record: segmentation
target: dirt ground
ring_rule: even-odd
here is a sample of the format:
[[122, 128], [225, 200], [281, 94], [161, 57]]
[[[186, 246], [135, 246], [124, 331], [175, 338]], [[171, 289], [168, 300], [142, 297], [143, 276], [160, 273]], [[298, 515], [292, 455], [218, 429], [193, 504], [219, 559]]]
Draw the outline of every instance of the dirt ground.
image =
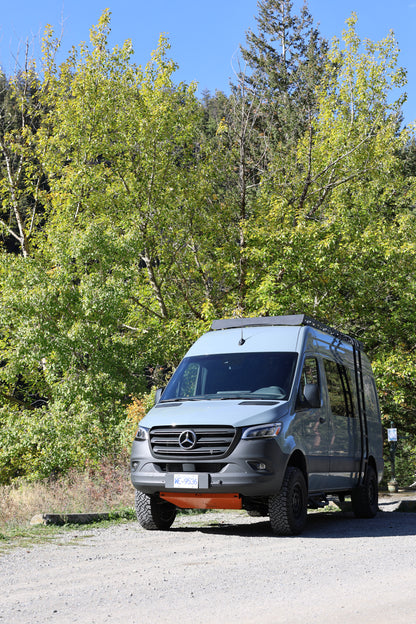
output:
[[13, 549], [0, 556], [0, 621], [6, 624], [69, 623], [177, 624], [209, 624], [216, 622], [231, 624], [321, 623], [327, 619], [336, 624], [407, 622], [414, 621], [416, 586], [415, 541], [416, 531], [416, 513], [396, 512], [402, 499], [416, 500], [416, 494], [380, 497], [380, 511], [373, 520], [357, 520], [350, 512], [319, 512], [309, 514], [307, 530], [299, 537], [285, 538], [273, 536], [266, 518], [250, 518], [245, 512], [212, 512], [178, 517], [170, 532], [145, 531], [135, 522], [107, 527], [64, 532], [56, 541], [27, 548]]

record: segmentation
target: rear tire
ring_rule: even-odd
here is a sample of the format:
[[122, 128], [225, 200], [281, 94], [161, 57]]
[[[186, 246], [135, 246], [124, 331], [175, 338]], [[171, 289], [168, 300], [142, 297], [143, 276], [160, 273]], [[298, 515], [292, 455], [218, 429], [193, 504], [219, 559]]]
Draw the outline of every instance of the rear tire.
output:
[[168, 530], [172, 525], [175, 519], [177, 510], [173, 504], [163, 500], [157, 495], [148, 495], [136, 490], [135, 497], [135, 507], [137, 519], [142, 527], [147, 530]]
[[271, 526], [274, 533], [278, 535], [285, 536], [296, 535], [301, 533], [305, 527], [307, 518], [307, 488], [305, 478], [301, 470], [295, 467], [288, 467], [286, 471], [281, 489], [279, 493], [274, 495], [269, 498], [269, 513]]
[[355, 488], [351, 493], [352, 508], [355, 516], [359, 518], [372, 518], [378, 513], [378, 484], [376, 470], [370, 465], [368, 465], [366, 471], [363, 484]]

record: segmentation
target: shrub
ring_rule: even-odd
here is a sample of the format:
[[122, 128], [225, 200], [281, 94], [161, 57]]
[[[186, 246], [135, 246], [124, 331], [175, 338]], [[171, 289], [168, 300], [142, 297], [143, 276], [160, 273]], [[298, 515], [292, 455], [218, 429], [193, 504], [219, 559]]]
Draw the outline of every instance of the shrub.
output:
[[36, 482], [29, 482], [24, 479], [17, 479], [10, 485], [0, 486], [0, 531], [27, 526], [34, 515], [45, 513], [61, 513], [59, 514], [105, 512], [133, 506], [134, 492], [129, 478], [127, 454], [123, 454], [116, 458], [105, 458], [98, 464], [91, 465], [82, 471], [72, 468], [68, 470], [67, 474], [56, 479], [46, 479]]

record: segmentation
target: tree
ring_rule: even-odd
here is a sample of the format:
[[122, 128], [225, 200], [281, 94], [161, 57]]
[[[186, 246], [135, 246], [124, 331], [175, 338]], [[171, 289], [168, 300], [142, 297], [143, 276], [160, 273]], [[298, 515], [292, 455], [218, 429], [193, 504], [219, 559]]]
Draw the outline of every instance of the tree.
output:
[[[145, 68], [133, 64], [131, 43], [109, 50], [110, 13], [106, 11], [91, 32], [90, 43], [73, 50], [60, 68], [55, 65], [56, 43], [49, 29], [45, 40], [43, 78], [33, 77], [33, 92], [18, 100], [18, 81], [3, 80], [2, 111], [12, 110], [0, 130], [6, 153], [0, 164], [3, 188], [3, 227], [8, 251], [11, 237], [20, 243], [20, 254], [0, 251], [0, 395], [0, 481], [24, 474], [43, 476], [119, 451], [125, 440], [126, 404], [155, 384], [162, 385], [193, 339], [207, 328], [213, 317], [300, 312], [312, 314], [362, 339], [371, 355], [379, 383], [384, 415], [411, 433], [415, 430], [406, 415], [416, 410], [414, 398], [415, 293], [415, 182], [412, 170], [414, 138], [410, 130], [400, 131], [404, 73], [397, 65], [397, 47], [392, 35], [377, 43], [358, 40], [353, 16], [341, 42], [334, 42], [323, 66], [321, 57], [308, 76], [321, 77], [304, 102], [297, 89], [309, 69], [303, 55], [287, 54], [288, 90], [271, 89], [270, 65], [247, 76], [242, 70], [229, 98], [219, 92], [198, 102], [193, 84], [174, 83], [175, 64], [169, 57], [169, 42], [163, 37]], [[300, 46], [301, 22], [285, 22], [286, 40]], [[288, 115], [284, 134], [273, 126], [272, 108]], [[289, 4], [269, 1], [263, 7], [289, 10]], [[323, 52], [323, 44], [311, 35], [312, 49]], [[300, 123], [289, 125], [290, 114], [298, 110]], [[25, 110], [24, 124], [15, 111]]]
[[283, 151], [295, 144], [313, 110], [314, 86], [323, 61], [325, 47], [312, 23], [312, 19], [305, 5], [299, 17], [292, 14], [292, 3], [287, 1], [265, 0], [259, 2], [258, 34], [248, 31], [247, 36], [247, 48], [241, 47], [244, 64], [238, 67], [229, 100], [229, 111], [222, 129], [226, 130], [233, 167], [229, 174], [230, 184], [229, 201], [234, 207], [239, 226], [238, 297], [236, 310], [240, 315], [247, 309], [248, 273], [246, 226], [255, 213], [256, 198], [261, 180], [265, 181], [270, 174], [269, 165], [277, 148]]
[[211, 192], [212, 184], [206, 173], [214, 160], [201, 142], [200, 130], [202, 110], [194, 94], [196, 85], [174, 84], [172, 77], [176, 66], [167, 56], [169, 45], [163, 37], [151, 60], [144, 70], [131, 64], [132, 49], [129, 43], [110, 54], [105, 48], [109, 24], [109, 15], [105, 12], [97, 30], [93, 32], [93, 52], [85, 51], [80, 60], [70, 59], [58, 80], [52, 77], [50, 81], [56, 85], [49, 132], [45, 133], [44, 143], [52, 194], [51, 216], [57, 214], [53, 231], [79, 229], [97, 218], [111, 227], [116, 223], [122, 228], [124, 240], [129, 239], [131, 251], [130, 261], [137, 264], [131, 275], [136, 308], [162, 322], [178, 315], [178, 293], [183, 304], [183, 313], [191, 318], [201, 319], [200, 308], [206, 295], [213, 290], [208, 284], [214, 277], [202, 265], [215, 262], [212, 239], [227, 240], [221, 224], [222, 214]]
[[378, 377], [386, 420], [394, 414], [407, 430], [412, 430], [412, 422], [405, 416], [415, 408], [408, 375], [414, 364], [415, 324], [414, 308], [415, 234], [415, 180], [407, 175], [400, 153], [409, 140], [409, 130], [398, 131], [403, 95], [399, 94], [405, 82], [404, 72], [397, 64], [397, 46], [391, 34], [380, 42], [360, 41], [355, 31], [356, 19], [354, 15], [348, 22], [343, 37], [344, 49], [335, 41], [329, 53], [327, 67], [317, 90], [317, 111], [296, 149], [276, 158], [272, 164], [274, 175], [271, 183], [264, 186], [263, 202], [254, 221], [248, 224], [247, 232], [251, 267], [250, 300], [252, 313], [269, 314], [300, 311], [314, 315], [361, 338], [370, 352]]
[[[120, 429], [130, 397], [145, 392], [147, 382], [156, 379], [152, 371], [174, 367], [183, 353], [183, 345], [207, 324], [205, 319], [222, 299], [228, 277], [223, 272], [233, 248], [227, 228], [229, 209], [219, 210], [221, 198], [212, 193], [211, 174], [215, 165], [214, 155], [201, 142], [201, 107], [194, 96], [195, 85], [173, 84], [174, 62], [167, 57], [168, 43], [163, 37], [144, 70], [131, 62], [132, 49], [130, 42], [108, 51], [109, 13], [105, 11], [97, 27], [91, 30], [91, 45], [73, 51], [61, 68], [54, 67], [54, 43], [49, 32], [45, 45], [45, 69], [41, 95], [45, 113], [37, 137], [37, 154], [48, 180], [48, 193], [45, 197], [48, 220], [34, 258], [4, 258], [0, 297], [1, 331], [6, 337], [3, 352], [4, 365], [0, 372], [9, 404], [1, 414], [6, 429], [26, 411], [26, 417], [36, 424], [43, 451], [39, 457], [37, 475], [96, 457], [123, 444]], [[53, 435], [48, 423], [60, 414], [67, 413], [66, 444], [75, 444], [76, 452], [51, 455]], [[37, 454], [27, 437], [18, 446], [10, 444], [6, 452], [7, 475], [16, 473], [15, 456]], [[33, 415], [28, 412], [41, 396], [44, 406]], [[16, 386], [20, 385], [19, 406], [10, 397], [16, 398]], [[21, 385], [22, 376], [32, 384]], [[34, 458], [27, 469], [34, 470]]]
[[0, 207], [0, 229], [8, 250], [19, 252], [25, 257], [29, 256], [31, 242], [42, 218], [42, 208], [41, 193], [45, 186], [45, 179], [39, 161], [36, 157], [36, 136], [42, 114], [40, 102], [40, 83], [33, 65], [26, 56], [26, 68], [16, 76], [8, 80], [4, 74], [0, 75], [0, 190], [2, 199]]
[[281, 143], [293, 146], [303, 133], [315, 108], [315, 87], [321, 76], [326, 59], [327, 43], [322, 39], [305, 2], [298, 16], [293, 14], [293, 3], [289, 0], [259, 0], [258, 5], [259, 13], [257, 18], [258, 32], [247, 31], [247, 46], [241, 48], [242, 55], [247, 67], [242, 77], [258, 96], [262, 104], [262, 119], [257, 122], [262, 132], [266, 134], [271, 146]]

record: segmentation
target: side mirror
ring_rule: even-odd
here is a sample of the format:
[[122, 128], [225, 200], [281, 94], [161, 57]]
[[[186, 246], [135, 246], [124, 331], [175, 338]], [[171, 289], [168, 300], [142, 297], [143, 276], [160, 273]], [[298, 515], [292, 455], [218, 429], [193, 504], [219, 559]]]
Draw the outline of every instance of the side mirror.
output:
[[309, 407], [314, 408], [319, 408], [321, 405], [320, 395], [319, 388], [318, 384], [305, 384], [303, 393], [306, 401]]
[[165, 387], [163, 387], [157, 389], [155, 395], [155, 404], [159, 403], [159, 402], [161, 399], [163, 393], [165, 389]]

